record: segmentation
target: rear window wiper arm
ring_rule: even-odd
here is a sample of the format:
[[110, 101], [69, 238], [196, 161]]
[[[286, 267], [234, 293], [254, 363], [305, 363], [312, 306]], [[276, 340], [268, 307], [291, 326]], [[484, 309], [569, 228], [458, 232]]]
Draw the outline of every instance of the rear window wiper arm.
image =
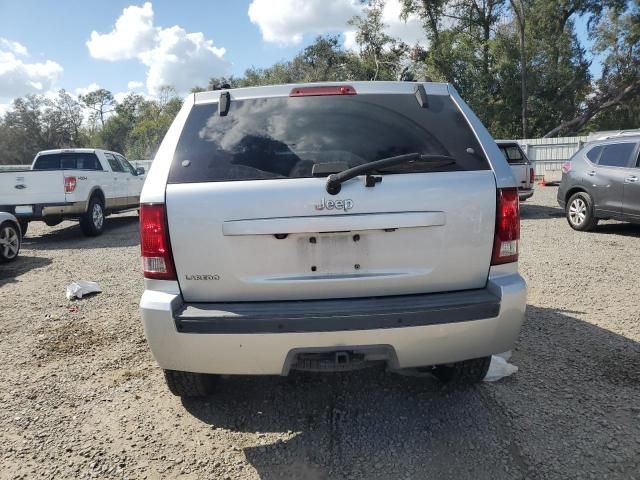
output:
[[456, 163], [456, 159], [452, 156], [441, 154], [421, 154], [416, 152], [397, 156], [385, 158], [360, 165], [344, 170], [336, 174], [332, 174], [327, 178], [326, 187], [327, 192], [332, 195], [336, 195], [340, 192], [342, 183], [355, 177], [363, 174], [373, 172], [391, 166], [418, 161], [427, 162], [436, 167], [450, 165]]

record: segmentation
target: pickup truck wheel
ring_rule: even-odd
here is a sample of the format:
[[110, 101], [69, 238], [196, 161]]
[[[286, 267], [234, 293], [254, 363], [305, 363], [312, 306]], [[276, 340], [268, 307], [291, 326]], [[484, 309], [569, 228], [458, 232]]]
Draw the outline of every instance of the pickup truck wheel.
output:
[[28, 229], [29, 221], [27, 220], [19, 219], [18, 221], [20, 226], [22, 237], [23, 238], [25, 237]]
[[578, 192], [570, 197], [566, 205], [566, 217], [569, 224], [574, 230], [581, 231], [587, 231], [591, 230], [597, 225], [598, 221], [594, 214], [593, 207], [593, 202], [591, 196], [585, 192]]
[[103, 202], [97, 197], [93, 197], [90, 201], [88, 211], [80, 217], [80, 225], [83, 232], [86, 236], [97, 236], [101, 234], [104, 228], [104, 220], [105, 216]]
[[474, 384], [483, 380], [488, 370], [491, 360], [491, 356], [457, 362], [451, 365], [443, 366], [438, 366], [434, 368], [433, 373], [442, 383], [461, 386]]
[[213, 393], [216, 376], [207, 374], [187, 372], [171, 370], [164, 370], [164, 374], [167, 385], [170, 391], [176, 396], [194, 398], [205, 397]]
[[16, 224], [12, 222], [4, 222], [0, 227], [0, 263], [11, 262], [17, 258], [21, 244], [21, 237]]

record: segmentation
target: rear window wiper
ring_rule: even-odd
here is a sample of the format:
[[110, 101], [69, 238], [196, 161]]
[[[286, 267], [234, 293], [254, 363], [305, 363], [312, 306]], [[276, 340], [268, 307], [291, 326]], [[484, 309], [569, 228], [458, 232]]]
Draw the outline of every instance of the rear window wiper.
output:
[[336, 174], [329, 175], [326, 184], [326, 189], [329, 194], [335, 195], [340, 192], [342, 183], [362, 174], [374, 172], [388, 167], [408, 163], [419, 162], [425, 162], [430, 166], [436, 168], [454, 164], [456, 163], [456, 159], [452, 156], [441, 154], [421, 154], [417, 152], [397, 156], [385, 158], [360, 165], [344, 170]]

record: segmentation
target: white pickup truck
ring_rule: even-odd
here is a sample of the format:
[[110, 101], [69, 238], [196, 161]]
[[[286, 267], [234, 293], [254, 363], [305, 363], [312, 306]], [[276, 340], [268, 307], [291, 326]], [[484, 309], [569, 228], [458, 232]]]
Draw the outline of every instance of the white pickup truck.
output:
[[506, 159], [516, 179], [518, 186], [518, 190], [519, 200], [522, 202], [532, 197], [534, 193], [535, 173], [534, 167], [520, 146], [516, 141], [506, 140], [497, 140], [496, 142]]
[[119, 153], [96, 149], [64, 149], [38, 152], [29, 170], [0, 172], [0, 211], [12, 212], [19, 220], [24, 234], [30, 221], [39, 220], [50, 226], [58, 225], [64, 219], [79, 219], [83, 233], [88, 236], [96, 236], [102, 233], [104, 226], [104, 217], [112, 213], [137, 208], [144, 180], [144, 168], [136, 169]]

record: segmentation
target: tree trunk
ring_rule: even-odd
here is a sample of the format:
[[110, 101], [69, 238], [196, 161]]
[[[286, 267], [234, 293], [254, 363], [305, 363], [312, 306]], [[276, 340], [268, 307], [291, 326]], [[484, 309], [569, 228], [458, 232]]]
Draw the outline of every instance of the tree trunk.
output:
[[510, 0], [511, 5], [516, 17], [518, 25], [519, 37], [519, 42], [521, 69], [521, 111], [522, 133], [522, 138], [528, 138], [528, 102], [527, 79], [527, 62], [525, 38], [525, 34], [526, 20], [523, 0]]

